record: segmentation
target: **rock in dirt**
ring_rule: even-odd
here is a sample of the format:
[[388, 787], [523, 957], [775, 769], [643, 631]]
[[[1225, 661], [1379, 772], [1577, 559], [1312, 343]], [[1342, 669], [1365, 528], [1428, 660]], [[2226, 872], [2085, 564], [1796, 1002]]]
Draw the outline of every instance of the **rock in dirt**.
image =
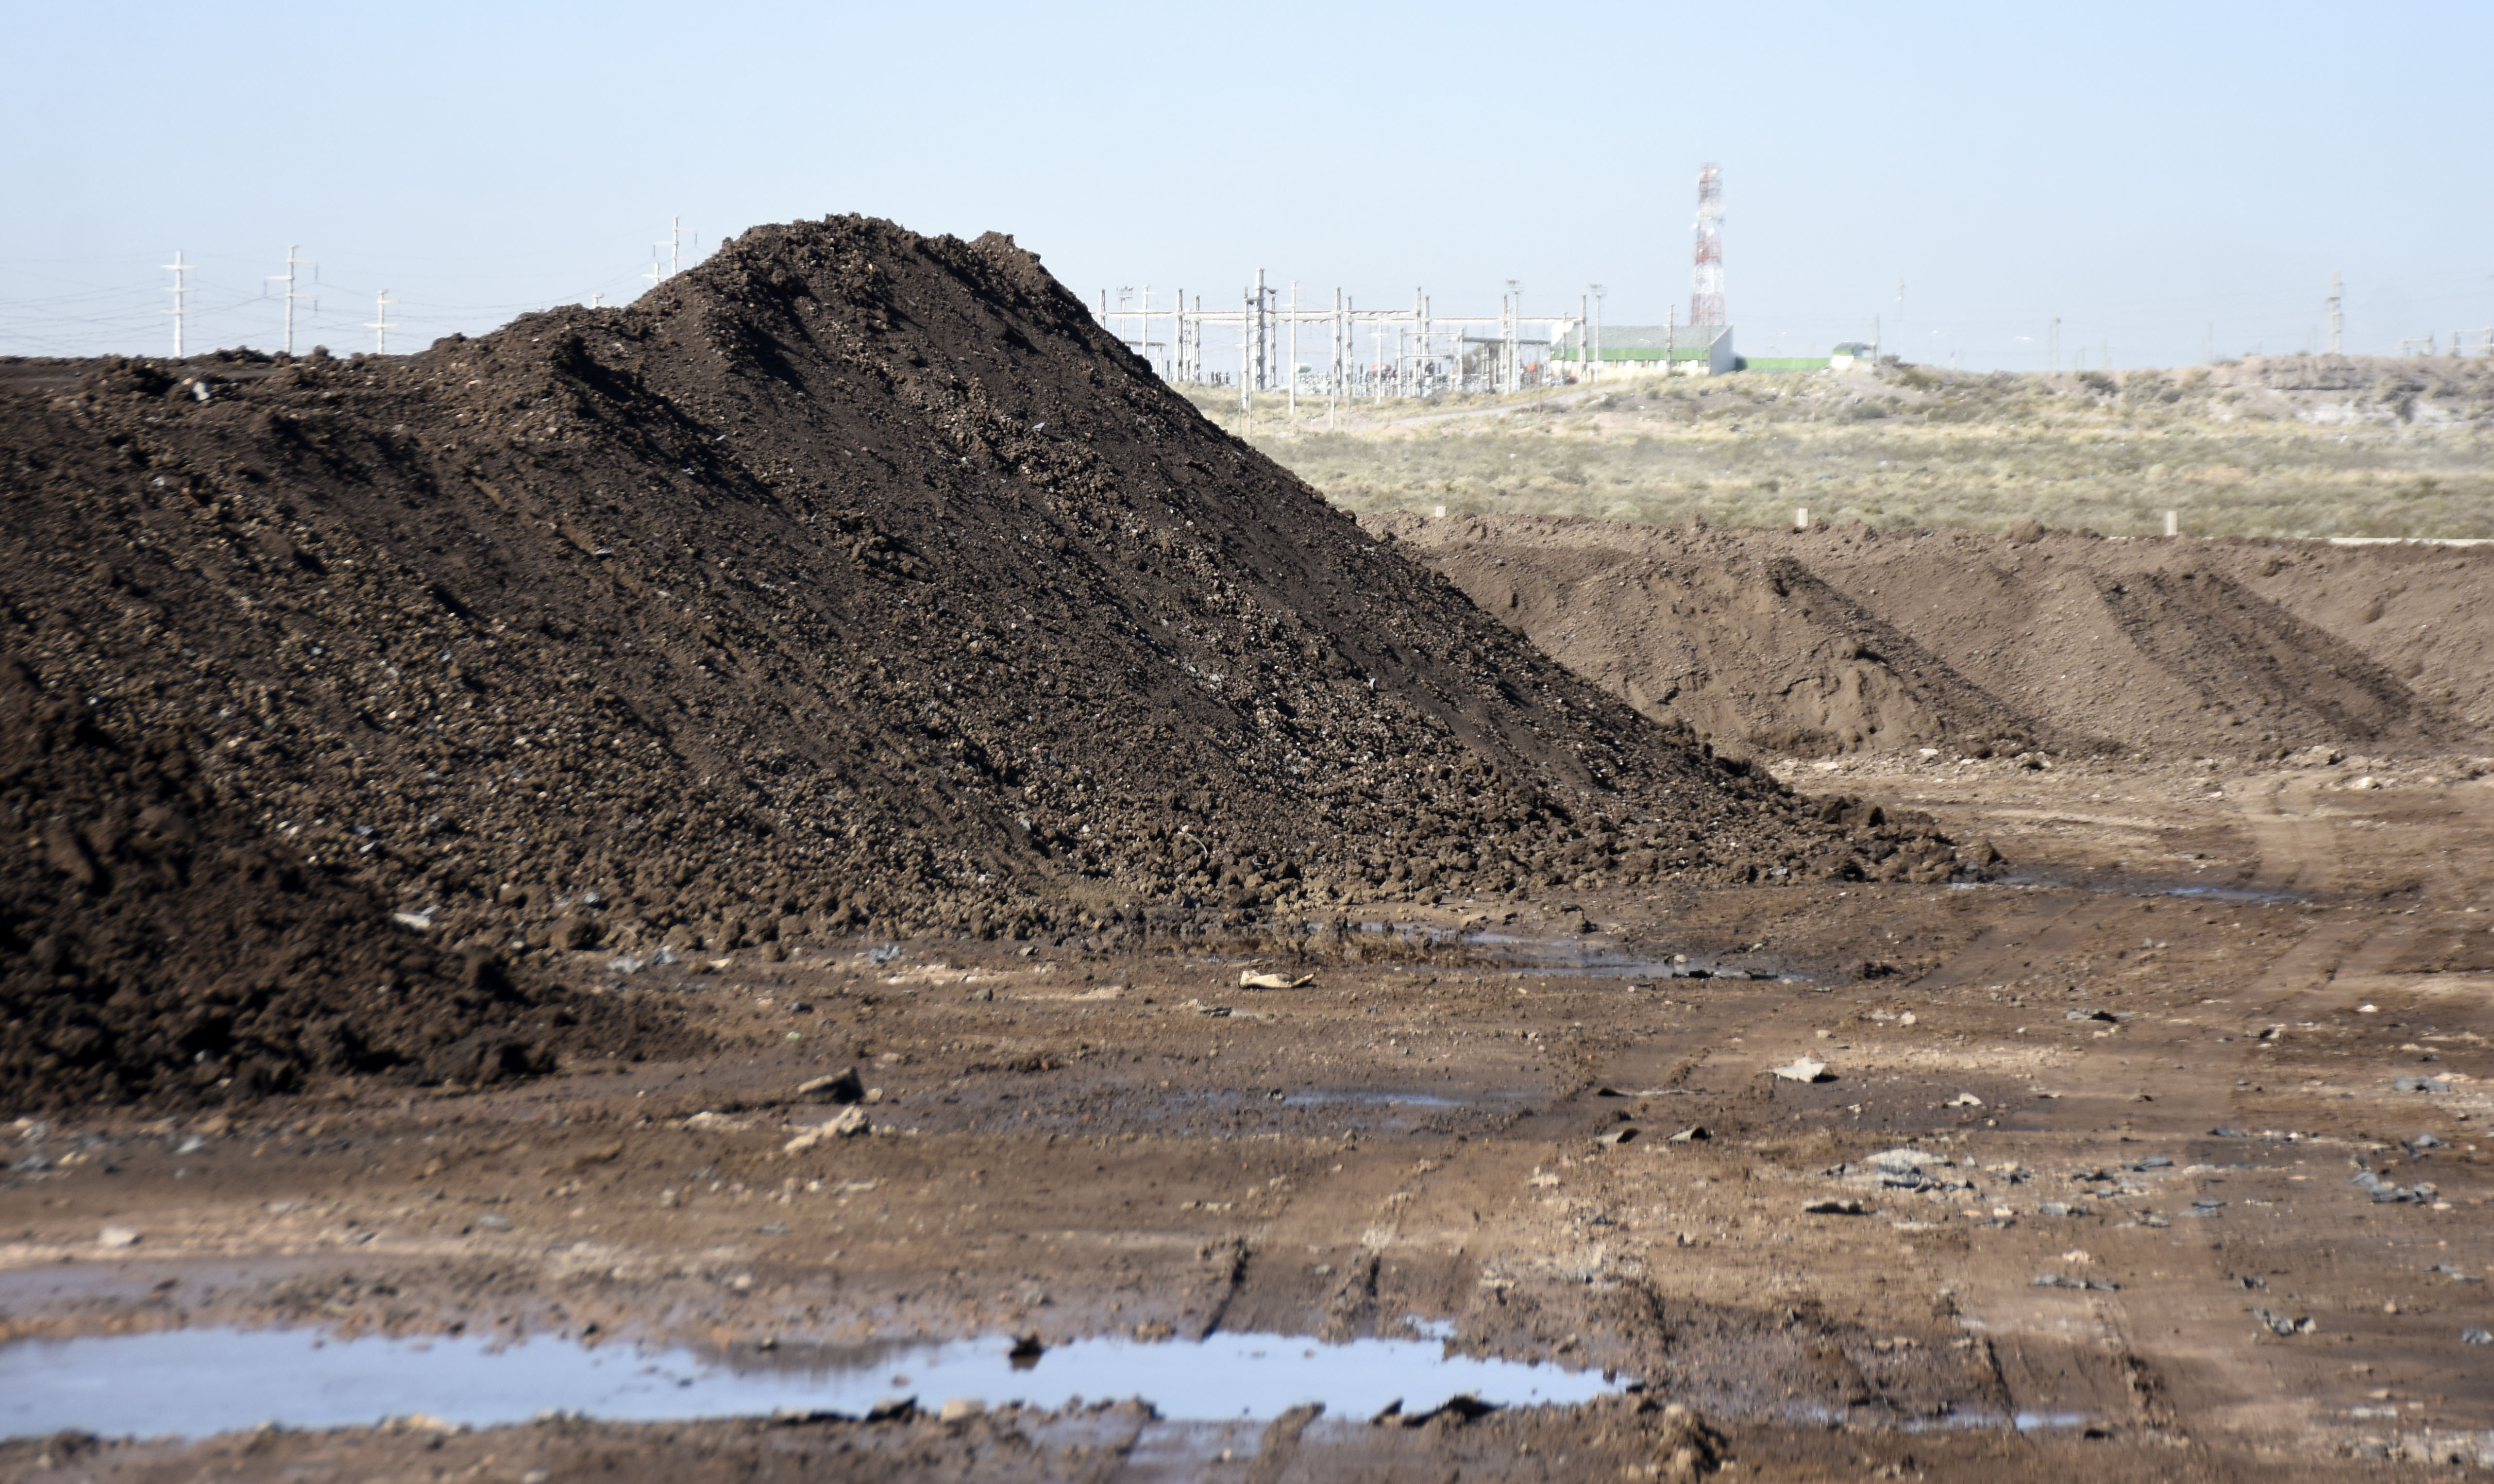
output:
[[862, 1107], [852, 1105], [834, 1118], [802, 1133], [787, 1140], [783, 1147], [783, 1153], [792, 1155], [805, 1152], [828, 1140], [860, 1136], [871, 1133], [871, 1123]]
[[141, 1234], [132, 1227], [116, 1225], [107, 1225], [103, 1227], [98, 1237], [98, 1245], [107, 1250], [126, 1249], [137, 1245], [141, 1239]]
[[1256, 973], [1251, 971], [1240, 973], [1239, 987], [1265, 989], [1295, 989], [1309, 986], [1315, 983], [1314, 975], [1291, 976], [1273, 973]]
[[[1728, 1447], [1724, 1437], [1700, 1413], [1683, 1404], [1671, 1403], [1660, 1408], [1654, 1450], [1658, 1458], [1658, 1477], [1666, 1484], [1694, 1484], [1698, 1478], [1720, 1470], [1728, 1461]], [[1642, 1413], [1653, 1404], [1647, 1400], [1639, 1406]]]
[[1806, 1203], [1803, 1208], [1804, 1214], [1856, 1216], [1868, 1214], [1868, 1209], [1861, 1200], [1849, 1198], [1824, 1198]]
[[1830, 1080], [1827, 1064], [1804, 1055], [1789, 1063], [1772, 1068], [1772, 1074], [1777, 1078], [1811, 1084], [1821, 1080]]
[[836, 1104], [854, 1104], [863, 1100], [866, 1092], [858, 1070], [852, 1067], [834, 1075], [813, 1078], [799, 1085], [797, 1092], [799, 1098], [813, 1102]]

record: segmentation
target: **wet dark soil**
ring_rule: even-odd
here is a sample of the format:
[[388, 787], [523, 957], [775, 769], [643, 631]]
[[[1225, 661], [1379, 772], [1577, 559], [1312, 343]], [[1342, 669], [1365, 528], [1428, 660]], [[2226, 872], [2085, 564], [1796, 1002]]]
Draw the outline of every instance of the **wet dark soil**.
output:
[[[1744, 1469], [1793, 1478], [2082, 1469], [2090, 1477], [2331, 1477], [2483, 1450], [2494, 1408], [2467, 1332], [2487, 1325], [2486, 1010], [2485, 785], [2406, 765], [2358, 789], [2301, 770], [2219, 775], [2075, 762], [2039, 774], [2004, 762], [1990, 770], [1846, 768], [1831, 784], [1934, 815], [2076, 885], [1840, 883], [1587, 895], [1573, 914], [1526, 903], [1464, 958], [1394, 951], [1457, 928], [1478, 904], [1398, 910], [1358, 959], [867, 938], [668, 964], [599, 953], [563, 960], [577, 984], [676, 1003], [715, 1052], [641, 1063], [574, 1053], [552, 1077], [463, 1094], [358, 1083], [211, 1119], [84, 1118], [23, 1126], [0, 1211], [0, 1304], [16, 1338], [224, 1324], [689, 1346], [735, 1362], [984, 1336], [1187, 1343], [1209, 1334], [1436, 1340], [1465, 1353], [1610, 1372], [1644, 1388], [1615, 1402], [1385, 1425], [1327, 1412], [1294, 1433], [1073, 1408], [842, 1421], [364, 1429], [172, 1443], [15, 1442], [7, 1459], [56, 1446], [96, 1477], [367, 1475], [600, 1468], [657, 1477], [679, 1454], [847, 1477], [1368, 1477], [1664, 1475], [1660, 1406], [1694, 1408]], [[1292, 990], [1242, 987], [1243, 972], [1315, 976]], [[1807, 1083], [1772, 1072], [1807, 1054], [1827, 1070]], [[1763, 975], [1675, 979], [1658, 965]]]

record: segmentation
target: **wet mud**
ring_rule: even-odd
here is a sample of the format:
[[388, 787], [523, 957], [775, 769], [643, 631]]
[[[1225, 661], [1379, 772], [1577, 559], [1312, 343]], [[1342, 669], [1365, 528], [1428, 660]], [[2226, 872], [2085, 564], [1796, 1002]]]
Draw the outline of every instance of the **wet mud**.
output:
[[[1374, 1340], [1610, 1380], [1607, 1398], [1403, 1418], [1282, 1409], [1237, 1425], [1185, 1416], [1178, 1378], [1118, 1381], [1116, 1395], [973, 1386], [867, 1420], [853, 1395], [811, 1420], [412, 1422], [121, 1442], [23, 1436], [0, 1453], [16, 1477], [76, 1458], [81, 1477], [260, 1476], [547, 1468], [831, 1469], [836, 1477], [1051, 1477], [1071, 1466], [1107, 1478], [1665, 1475], [1699, 1426], [1740, 1469], [1796, 1477], [2083, 1469], [2089, 1477], [2335, 1477], [2404, 1460], [2480, 1458], [2494, 1404], [2473, 1333], [2487, 1326], [2490, 910], [2481, 847], [2494, 789], [2448, 760], [2371, 761], [2373, 787], [2315, 772], [1850, 762], [1810, 778], [1998, 842], [2031, 880], [1726, 888], [1399, 910], [1360, 963], [912, 938], [654, 969], [716, 1054], [680, 1060], [571, 1057], [549, 1078], [454, 1094], [370, 1082], [233, 1116], [63, 1118], [15, 1130], [0, 1302], [15, 1342], [214, 1328], [695, 1352], [738, 1375], [874, 1347], [1288, 1344], [1303, 1350]], [[581, 955], [581, 984], [644, 980]], [[1299, 988], [1245, 988], [1241, 974], [1288, 969]], [[1462, 961], [1384, 954], [1435, 939]], [[1774, 1074], [1800, 1056], [1824, 1063], [1817, 1081]]]

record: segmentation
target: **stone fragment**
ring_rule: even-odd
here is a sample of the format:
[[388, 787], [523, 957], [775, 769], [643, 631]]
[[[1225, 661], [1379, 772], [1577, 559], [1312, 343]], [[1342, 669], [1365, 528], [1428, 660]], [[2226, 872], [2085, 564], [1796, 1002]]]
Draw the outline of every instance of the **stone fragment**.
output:
[[799, 1085], [797, 1092], [799, 1097], [813, 1102], [836, 1104], [855, 1104], [864, 1098], [864, 1089], [858, 1071], [853, 1066], [835, 1075], [813, 1078]]

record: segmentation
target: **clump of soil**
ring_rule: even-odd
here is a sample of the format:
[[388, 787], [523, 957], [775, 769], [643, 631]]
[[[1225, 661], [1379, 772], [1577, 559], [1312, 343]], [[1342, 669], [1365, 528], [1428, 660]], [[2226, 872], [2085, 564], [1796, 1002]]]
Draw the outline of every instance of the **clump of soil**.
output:
[[[110, 735], [79, 701], [53, 696], [22, 660], [0, 660], [0, 804], [22, 842], [0, 857], [0, 1106], [15, 1110], [109, 1101], [171, 1105], [295, 1089], [314, 1076], [371, 1073], [408, 1080], [489, 1082], [549, 1069], [560, 1045], [579, 1042], [581, 1019], [561, 988], [520, 989], [490, 954], [453, 959], [388, 919], [367, 891], [263, 836], [211, 798], [188, 735], [167, 730], [138, 739]], [[611, 1007], [591, 1010], [601, 1032], [630, 1031]]]
[[10, 578], [9, 628], [54, 687], [136, 737], [187, 728], [201, 737], [203, 793], [462, 943], [733, 947], [806, 931], [1129, 933], [1169, 913], [1198, 922], [1358, 900], [1575, 883], [1950, 870], [1947, 844], [1910, 824], [1832, 839], [1782, 791], [1580, 682], [1269, 462], [1206, 423], [1008, 238], [932, 239], [854, 217], [753, 231], [627, 309], [563, 309], [405, 358], [15, 364], [1, 371], [0, 450], [19, 494], [0, 560]]

